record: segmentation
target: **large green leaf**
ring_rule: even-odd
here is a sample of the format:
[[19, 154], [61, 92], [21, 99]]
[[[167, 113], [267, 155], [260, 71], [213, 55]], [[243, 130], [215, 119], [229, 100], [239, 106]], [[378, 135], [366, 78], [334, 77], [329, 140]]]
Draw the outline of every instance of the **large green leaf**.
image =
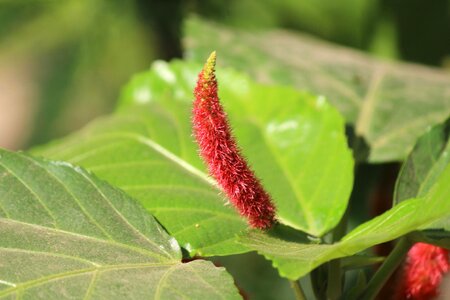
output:
[[281, 275], [291, 279], [296, 279], [306, 274], [319, 265], [330, 260], [355, 254], [372, 246], [395, 239], [412, 231], [426, 228], [434, 222], [450, 215], [450, 184], [450, 165], [447, 165], [426, 195], [420, 198], [406, 200], [402, 202], [383, 214], [359, 226], [343, 238], [340, 242], [330, 245], [309, 243], [306, 237], [294, 238], [285, 236], [277, 227], [271, 232], [267, 233], [252, 231], [241, 237], [240, 242], [246, 246], [256, 250], [267, 258], [273, 261], [273, 265], [278, 268]]
[[[44, 155], [84, 166], [138, 199], [191, 254], [212, 255], [223, 255], [248, 251], [235, 242], [235, 234], [246, 228], [245, 223], [230, 206], [224, 206], [225, 201], [211, 179], [207, 177], [205, 167], [197, 155], [197, 147], [191, 136], [190, 116], [193, 86], [201, 66], [177, 61], [170, 64], [159, 62], [155, 63], [150, 71], [136, 76], [124, 90], [119, 112], [113, 117], [97, 122], [76, 135], [42, 151]], [[315, 235], [322, 235], [337, 224], [345, 210], [351, 189], [353, 161], [345, 139], [343, 118], [321, 97], [317, 97], [288, 88], [262, 86], [251, 82], [248, 78], [232, 71], [218, 71], [220, 94], [243, 152], [271, 194], [278, 208], [278, 216], [281, 222]]]
[[290, 85], [324, 95], [339, 109], [349, 123], [355, 124], [357, 134], [364, 136], [371, 148], [369, 160], [373, 162], [379, 162], [403, 159], [413, 146], [416, 140], [430, 125], [442, 122], [450, 113], [450, 75], [435, 69], [409, 64], [389, 63], [373, 59], [359, 52], [327, 43], [302, 34], [283, 31], [253, 32], [233, 30], [192, 17], [185, 25], [185, 37], [186, 56], [195, 61], [201, 62], [212, 49], [219, 50], [221, 57], [220, 64], [233, 66], [251, 74], [256, 80], [267, 83], [278, 83]]
[[[68, 138], [40, 153], [52, 158], [64, 160], [86, 167], [100, 177], [119, 187], [135, 198], [161, 222], [171, 235], [176, 237], [180, 244], [193, 255], [211, 256], [247, 252], [246, 248], [235, 243], [235, 234], [246, 228], [245, 221], [228, 205], [224, 205], [226, 200], [222, 197], [212, 181], [203, 173], [201, 161], [187, 161], [185, 157], [197, 158], [197, 154], [193, 148], [189, 133], [177, 133], [177, 119], [173, 119], [164, 112], [164, 108], [158, 105], [152, 105], [152, 110], [140, 108], [127, 113], [119, 113], [112, 117], [95, 122], [78, 134]], [[156, 140], [164, 140], [167, 144], [160, 144]], [[178, 137], [186, 135], [184, 140]]]
[[239, 298], [237, 290], [233, 285], [233, 280], [223, 269], [214, 267], [210, 262], [198, 261], [181, 264], [181, 252], [177, 241], [166, 233], [153, 217], [125, 194], [77, 167], [73, 167], [67, 163], [46, 161], [23, 154], [15, 154], [0, 149], [0, 299], [122, 299], [126, 298], [141, 299], [197, 299], [201, 298], [230, 299]]

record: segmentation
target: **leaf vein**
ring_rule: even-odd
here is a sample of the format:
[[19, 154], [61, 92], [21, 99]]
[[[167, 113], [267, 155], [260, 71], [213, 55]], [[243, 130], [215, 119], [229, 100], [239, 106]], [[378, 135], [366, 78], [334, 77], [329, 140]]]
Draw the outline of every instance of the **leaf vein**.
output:
[[34, 195], [34, 196], [38, 202], [44, 209], [53, 220], [53, 223], [56, 228], [57, 226], [56, 218], [51, 211], [45, 204], [38, 194], [24, 181], [7, 166], [4, 163], [0, 162], [0, 166], [1, 164], [5, 169], [9, 171], [11, 175], [13, 175], [26, 189], [30, 191], [31, 194]]

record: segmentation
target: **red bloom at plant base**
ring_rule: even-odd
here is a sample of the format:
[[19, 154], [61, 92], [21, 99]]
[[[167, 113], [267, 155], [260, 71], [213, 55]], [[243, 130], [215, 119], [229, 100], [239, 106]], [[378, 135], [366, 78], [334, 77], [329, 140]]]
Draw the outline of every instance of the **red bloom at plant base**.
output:
[[396, 294], [398, 300], [403, 299], [426, 300], [431, 299], [438, 295], [438, 288], [445, 273], [449, 271], [449, 253], [446, 249], [433, 245], [422, 243], [416, 243], [409, 251], [406, 260], [403, 272], [401, 273], [402, 279], [397, 295]]
[[215, 67], [216, 55], [214, 51], [208, 59], [203, 69], [199, 74], [197, 84], [194, 91], [195, 99], [193, 105], [193, 119], [192, 117], [194, 135], [199, 146], [201, 156], [208, 166], [210, 174], [215, 179], [242, 216], [246, 217], [252, 227], [263, 229], [271, 227], [275, 221], [275, 208], [268, 193], [264, 190], [260, 182], [248, 165], [241, 153], [232, 135], [226, 114], [219, 101], [217, 83], [215, 75]]

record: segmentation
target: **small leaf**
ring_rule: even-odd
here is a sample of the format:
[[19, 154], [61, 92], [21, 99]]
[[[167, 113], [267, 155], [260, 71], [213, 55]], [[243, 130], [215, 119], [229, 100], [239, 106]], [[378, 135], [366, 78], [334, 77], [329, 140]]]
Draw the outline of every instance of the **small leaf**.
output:
[[323, 263], [334, 259], [353, 255], [375, 245], [395, 239], [415, 230], [424, 229], [434, 222], [450, 215], [450, 184], [450, 166], [448, 164], [427, 194], [420, 198], [405, 200], [385, 213], [361, 225], [348, 234], [339, 242], [331, 245], [306, 243], [306, 241], [297, 241], [286, 237], [274, 231], [267, 233], [252, 231], [241, 237], [239, 241], [246, 246], [259, 252], [272, 261], [274, 266], [278, 269], [281, 276], [294, 280], [306, 274]]
[[223, 269], [214, 267], [209, 261], [195, 261], [185, 264], [181, 263], [181, 252], [178, 243], [164, 231], [154, 218], [125, 194], [77, 167], [73, 167], [67, 163], [46, 161], [23, 154], [15, 154], [0, 149], [0, 298], [60, 299], [64, 298], [91, 299], [178, 299], [221, 298], [240, 299], [231, 277]]
[[[441, 230], [429, 229], [423, 229], [425, 230], [415, 232], [411, 235], [411, 239], [415, 242], [419, 242], [431, 244], [442, 247], [448, 249], [450, 249], [450, 234], [448, 230], [444, 230], [440, 229]], [[448, 222], [450, 218], [446, 218], [444, 219]], [[449, 226], [444, 227], [449, 228]]]
[[[414, 197], [420, 197], [427, 194], [445, 168], [450, 164], [450, 144], [449, 140], [450, 126], [450, 118], [445, 123], [437, 125], [429, 129], [417, 142], [414, 148], [404, 163], [397, 179], [394, 195], [394, 204], [397, 204], [406, 199]], [[450, 230], [450, 219], [445, 218], [434, 223], [426, 228], [428, 229], [439, 229]]]
[[196, 18], [190, 18], [185, 25], [185, 39], [186, 57], [197, 62], [202, 62], [212, 49], [221, 49], [219, 65], [231, 65], [250, 74], [257, 80], [264, 83], [291, 85], [326, 97], [345, 117], [348, 122], [355, 125], [357, 134], [364, 136], [371, 148], [369, 162], [381, 162], [399, 160], [405, 158], [419, 136], [426, 131], [427, 127], [444, 121], [450, 113], [450, 75], [440, 70], [418, 65], [399, 63], [389, 63], [371, 58], [362, 52], [325, 42], [303, 34], [277, 30], [261, 32], [235, 30]]
[[424, 195], [428, 192], [444, 169], [450, 162], [450, 145], [449, 141], [450, 125], [450, 118], [446, 123], [440, 124], [428, 130], [417, 142], [414, 148], [407, 158], [403, 165], [398, 177], [394, 194], [394, 204], [397, 204], [404, 200], [415, 197], [420, 197]]
[[385, 258], [383, 257], [379, 257], [364, 255], [353, 255], [355, 256], [346, 257], [341, 260], [340, 266], [345, 270], [359, 269], [360, 268], [383, 262]]

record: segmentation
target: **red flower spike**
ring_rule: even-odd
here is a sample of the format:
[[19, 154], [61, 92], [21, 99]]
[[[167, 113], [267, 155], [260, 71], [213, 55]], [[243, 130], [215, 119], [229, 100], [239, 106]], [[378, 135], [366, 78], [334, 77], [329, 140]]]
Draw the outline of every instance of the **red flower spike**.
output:
[[250, 225], [255, 228], [266, 229], [271, 227], [275, 221], [275, 207], [271, 200], [269, 195], [263, 188], [260, 182], [248, 165], [241, 153], [232, 134], [225, 112], [219, 101], [217, 82], [215, 75], [216, 52], [212, 52], [198, 78], [197, 84], [194, 91], [195, 99], [193, 105], [193, 132], [200, 149], [200, 154], [207, 165], [211, 176], [215, 179], [242, 216], [246, 217]]
[[401, 274], [402, 277], [396, 297], [397, 300], [409, 299], [418, 300], [427, 300], [432, 299], [438, 295], [438, 288], [445, 273], [449, 271], [449, 251], [443, 248], [429, 244], [421, 243], [416, 243], [408, 252], [403, 272]]

